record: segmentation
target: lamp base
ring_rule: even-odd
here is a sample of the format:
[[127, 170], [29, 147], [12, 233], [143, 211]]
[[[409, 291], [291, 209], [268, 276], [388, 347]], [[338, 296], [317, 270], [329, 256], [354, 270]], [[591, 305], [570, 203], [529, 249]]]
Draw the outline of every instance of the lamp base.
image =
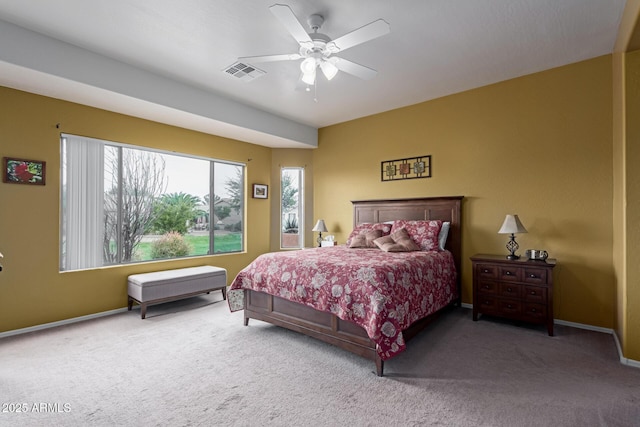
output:
[[511, 233], [510, 238], [506, 246], [510, 253], [506, 258], [510, 260], [516, 260], [520, 258], [519, 256], [515, 254], [516, 250], [520, 247], [519, 246], [515, 240], [515, 236], [514, 233]]

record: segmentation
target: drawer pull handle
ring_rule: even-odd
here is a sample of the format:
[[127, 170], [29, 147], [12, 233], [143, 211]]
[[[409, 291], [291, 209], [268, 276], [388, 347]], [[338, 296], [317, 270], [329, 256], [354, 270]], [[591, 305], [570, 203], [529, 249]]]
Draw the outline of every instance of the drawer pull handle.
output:
[[531, 291], [530, 294], [532, 295], [536, 295], [536, 291]]
[[507, 292], [513, 292], [512, 289], [513, 288], [507, 288]]
[[537, 311], [535, 310], [537, 309], [533, 308], [530, 310], [534, 313]]
[[536, 275], [534, 274], [530, 274], [530, 278], [536, 278]]
[[490, 286], [486, 285], [484, 285], [484, 289], [490, 289]]
[[512, 272], [508, 271], [507, 270], [506, 275], [511, 275], [511, 273]]
[[511, 304], [508, 304], [507, 306], [510, 310], [513, 306]]
[[484, 273], [489, 273], [489, 270], [488, 269], [484, 269], [483, 272]]

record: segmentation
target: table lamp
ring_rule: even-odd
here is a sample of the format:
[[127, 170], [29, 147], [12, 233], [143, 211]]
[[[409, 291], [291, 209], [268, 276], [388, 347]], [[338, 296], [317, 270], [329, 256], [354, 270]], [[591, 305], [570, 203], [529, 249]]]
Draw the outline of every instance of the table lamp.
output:
[[498, 233], [501, 234], [510, 234], [510, 239], [505, 247], [511, 252], [506, 258], [511, 260], [515, 260], [521, 258], [514, 253], [519, 247], [515, 239], [515, 233], [527, 233], [526, 229], [521, 222], [518, 217], [518, 215], [506, 215], [505, 219]]
[[318, 247], [321, 247], [322, 237], [322, 232], [327, 232], [328, 230], [325, 225], [324, 220], [321, 219], [317, 221], [317, 222], [313, 228], [312, 231], [317, 231], [319, 232], [319, 236], [317, 239]]

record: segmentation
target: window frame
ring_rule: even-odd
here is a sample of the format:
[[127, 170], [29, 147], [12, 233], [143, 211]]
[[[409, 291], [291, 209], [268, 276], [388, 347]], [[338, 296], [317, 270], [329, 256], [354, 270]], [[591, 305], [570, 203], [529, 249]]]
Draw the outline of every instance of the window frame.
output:
[[[212, 256], [246, 252], [245, 243], [247, 226], [246, 221], [246, 211], [247, 203], [246, 199], [247, 163], [225, 160], [179, 152], [164, 150], [131, 144], [65, 133], [60, 133], [60, 231], [59, 270], [63, 272], [117, 266], [122, 266], [137, 263], [164, 261], [202, 256]], [[206, 254], [195, 254], [176, 257], [123, 261], [123, 254], [121, 238], [122, 216], [123, 158], [122, 153], [124, 149], [134, 150], [168, 156], [180, 157], [208, 162], [209, 185], [208, 220], [208, 230], [209, 246]], [[120, 153], [117, 160], [118, 164], [117, 193], [118, 204], [117, 215], [117, 261], [112, 263], [103, 255], [98, 265], [69, 268], [66, 264], [67, 234], [70, 221], [67, 217], [66, 200], [68, 189], [67, 176], [69, 159], [66, 146], [68, 138], [79, 138], [91, 144], [99, 144], [102, 148], [102, 154], [104, 158], [107, 147], [114, 148]], [[222, 252], [216, 250], [216, 235], [217, 229], [215, 222], [216, 181], [215, 177], [216, 169], [219, 165], [238, 167], [240, 180], [237, 187], [240, 211], [236, 214], [240, 217], [239, 228], [239, 249]], [[102, 170], [97, 174], [100, 180], [104, 181], [107, 167], [105, 159], [102, 159]], [[102, 198], [103, 211], [105, 205], [103, 187]], [[165, 180], [170, 176], [163, 170]], [[105, 227], [101, 228], [104, 240]], [[166, 186], [162, 195], [168, 194]], [[105, 213], [99, 221], [104, 222]], [[228, 185], [226, 180], [222, 185]], [[100, 243], [96, 241], [91, 243]]]
[[[284, 166], [280, 168], [280, 173], [279, 177], [280, 181], [280, 197], [279, 204], [280, 208], [279, 231], [279, 235], [280, 249], [300, 249], [304, 248], [305, 242], [305, 236], [304, 232], [305, 228], [305, 213], [304, 194], [305, 168], [297, 166]], [[298, 171], [297, 209], [298, 241], [296, 246], [287, 246], [284, 244], [285, 228], [285, 214], [288, 213], [283, 211], [283, 200], [284, 196], [283, 175], [285, 171], [292, 171], [290, 170]]]

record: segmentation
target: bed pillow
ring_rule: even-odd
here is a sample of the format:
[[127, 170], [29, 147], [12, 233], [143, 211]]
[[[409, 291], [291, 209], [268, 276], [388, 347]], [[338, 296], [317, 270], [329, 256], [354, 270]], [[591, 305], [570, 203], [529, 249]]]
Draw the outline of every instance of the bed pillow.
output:
[[381, 235], [387, 235], [391, 233], [392, 224], [378, 223], [363, 223], [356, 226], [351, 233], [347, 239], [346, 244], [348, 247], [351, 245], [351, 241], [354, 237], [372, 230], [382, 230], [383, 234]]
[[446, 250], [445, 249], [447, 239], [450, 227], [450, 222], [443, 222], [440, 230], [438, 239], [439, 245], [439, 249], [442, 251]]
[[393, 233], [397, 230], [402, 228], [406, 229], [409, 235], [420, 248], [420, 250], [426, 251], [437, 250], [439, 249], [439, 243], [438, 239], [442, 225], [442, 220], [398, 220], [394, 222], [391, 232]]
[[351, 238], [348, 248], [379, 248], [373, 241], [383, 236], [383, 230], [376, 229], [374, 230], [365, 231]]
[[388, 252], [400, 252], [417, 251], [421, 249], [410, 237], [406, 229], [401, 228], [386, 236], [383, 236], [374, 240], [375, 245], [379, 247], [382, 250]]

